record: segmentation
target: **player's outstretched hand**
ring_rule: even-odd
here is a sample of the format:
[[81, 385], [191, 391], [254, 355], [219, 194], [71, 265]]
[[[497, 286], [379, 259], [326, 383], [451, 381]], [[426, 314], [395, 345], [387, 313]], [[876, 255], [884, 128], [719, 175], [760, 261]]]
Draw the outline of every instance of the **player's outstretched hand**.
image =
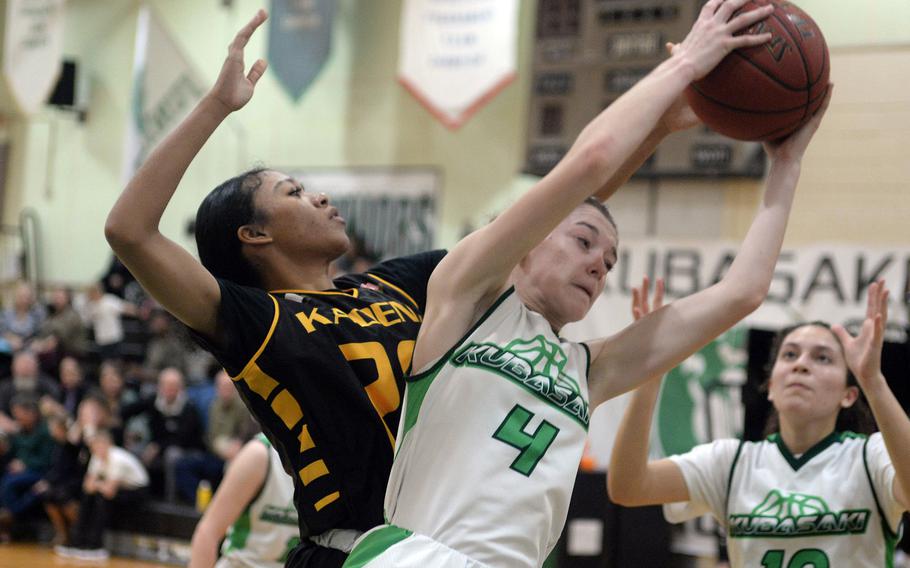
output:
[[262, 59], [257, 59], [246, 74], [244, 68], [244, 49], [256, 29], [267, 19], [268, 15], [264, 10], [260, 9], [254, 16], [237, 34], [229, 46], [227, 56], [215, 84], [208, 95], [223, 105], [230, 112], [240, 109], [251, 99], [256, 84], [267, 68], [267, 63]]
[[648, 314], [659, 309], [663, 306], [664, 291], [665, 287], [663, 278], [658, 278], [655, 285], [653, 300], [649, 300], [650, 281], [648, 277], [644, 276], [640, 287], [633, 287], [632, 292], [632, 312], [635, 322]]
[[864, 390], [874, 381], [883, 379], [881, 373], [881, 356], [884, 338], [884, 332], [888, 314], [888, 300], [889, 292], [883, 280], [879, 280], [870, 285], [868, 292], [867, 309], [866, 316], [859, 333], [855, 338], [851, 335], [840, 325], [832, 325], [832, 330], [837, 336], [843, 346], [845, 358], [848, 366]]
[[771, 15], [774, 9], [772, 4], [734, 15], [741, 8], [750, 0], [708, 0], [686, 38], [672, 48], [672, 57], [683, 57], [691, 65], [693, 73], [692, 81], [697, 80], [706, 75], [728, 54], [735, 49], [760, 45], [771, 40], [772, 35], [768, 33], [734, 35]]

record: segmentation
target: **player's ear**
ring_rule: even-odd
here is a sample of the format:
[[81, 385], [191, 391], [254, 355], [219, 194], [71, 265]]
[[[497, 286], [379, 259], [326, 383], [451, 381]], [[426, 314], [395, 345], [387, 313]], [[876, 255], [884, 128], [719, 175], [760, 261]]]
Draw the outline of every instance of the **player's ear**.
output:
[[238, 239], [244, 244], [259, 245], [271, 243], [273, 240], [261, 226], [250, 224], [249, 224], [238, 227], [237, 234]]
[[842, 399], [840, 404], [842, 408], [849, 408], [856, 402], [859, 397], [859, 388], [855, 386], [848, 386]]

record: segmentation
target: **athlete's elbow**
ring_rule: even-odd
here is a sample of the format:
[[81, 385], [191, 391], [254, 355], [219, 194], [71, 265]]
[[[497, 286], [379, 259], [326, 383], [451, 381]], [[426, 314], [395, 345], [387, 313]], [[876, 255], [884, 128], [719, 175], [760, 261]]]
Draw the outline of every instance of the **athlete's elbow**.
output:
[[627, 483], [621, 483], [615, 480], [608, 472], [607, 492], [610, 500], [615, 504], [626, 507], [635, 507], [643, 504], [640, 498], [640, 492], [636, 490]]
[[750, 283], [749, 285], [738, 285], [731, 283], [720, 283], [724, 290], [723, 294], [726, 300], [725, 313], [729, 314], [737, 320], [737, 321], [744, 318], [752, 313], [760, 307], [766, 298], [769, 288], [768, 286], [758, 286]]
[[117, 252], [134, 248], [146, 240], [149, 236], [149, 231], [145, 230], [141, 224], [126, 218], [124, 215], [119, 215], [114, 211], [107, 218], [104, 227], [104, 232], [105, 238], [113, 250]]
[[616, 144], [612, 135], [604, 134], [594, 139], [586, 141], [576, 150], [576, 157], [585, 177], [596, 181], [598, 185], [603, 183], [616, 171], [618, 164], [615, 157], [616, 151]]

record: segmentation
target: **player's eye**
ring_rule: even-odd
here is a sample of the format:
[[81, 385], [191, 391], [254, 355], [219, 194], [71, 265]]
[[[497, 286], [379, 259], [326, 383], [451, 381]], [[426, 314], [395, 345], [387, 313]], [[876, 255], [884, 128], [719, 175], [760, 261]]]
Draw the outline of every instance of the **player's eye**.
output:
[[300, 186], [295, 186], [289, 193], [289, 195], [296, 196], [298, 196], [302, 194], [303, 190]]
[[581, 237], [577, 237], [577, 240], [580, 245], [584, 250], [588, 250], [589, 249], [591, 244], [589, 240], [587, 238]]
[[796, 358], [797, 357], [797, 353], [793, 350], [784, 350], [781, 354], [781, 358], [785, 360], [792, 360]]

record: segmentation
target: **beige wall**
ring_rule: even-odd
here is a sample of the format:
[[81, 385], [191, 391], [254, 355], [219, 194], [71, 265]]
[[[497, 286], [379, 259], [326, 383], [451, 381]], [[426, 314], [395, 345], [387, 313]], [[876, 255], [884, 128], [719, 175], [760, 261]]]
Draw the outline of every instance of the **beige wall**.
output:
[[[183, 229], [202, 197], [216, 183], [258, 161], [278, 167], [296, 168], [356, 165], [430, 165], [440, 168], [443, 182], [438, 245], [450, 247], [466, 224], [479, 225], [535, 181], [519, 174], [523, 159], [534, 1], [522, 1], [519, 76], [457, 132], [445, 129], [394, 81], [400, 0], [339, 0], [331, 60], [298, 104], [291, 101], [268, 73], [260, 84], [253, 102], [218, 131], [188, 172], [161, 226], [168, 235], [191, 248]], [[807, 158], [788, 239], [789, 245], [819, 240], [870, 243], [908, 243], [910, 211], [910, 162], [902, 155], [910, 145], [910, 100], [903, 86], [910, 83], [910, 3], [903, 0], [798, 0], [821, 23], [832, 46], [833, 78], [838, 84], [832, 108]], [[20, 207], [37, 209], [43, 224], [45, 275], [53, 281], [84, 282], [99, 275], [110, 255], [102, 234], [103, 219], [120, 190], [121, 150], [129, 97], [137, 0], [72, 0], [68, 3], [66, 55], [78, 58], [92, 89], [87, 122], [79, 123], [72, 114], [50, 109], [29, 120], [9, 116], [0, 127], [12, 142], [13, 154], [7, 189], [5, 221], [14, 221]], [[658, 237], [740, 238], [745, 231], [761, 191], [755, 182], [664, 182], [656, 185], [633, 183], [614, 198], [614, 207], [625, 235], [642, 236], [654, 228]], [[213, 80], [233, 33], [264, 0], [236, 0], [229, 10], [212, 1], [156, 0], [150, 1], [207, 83]], [[265, 56], [264, 33], [260, 33], [248, 47], [250, 57]]]

